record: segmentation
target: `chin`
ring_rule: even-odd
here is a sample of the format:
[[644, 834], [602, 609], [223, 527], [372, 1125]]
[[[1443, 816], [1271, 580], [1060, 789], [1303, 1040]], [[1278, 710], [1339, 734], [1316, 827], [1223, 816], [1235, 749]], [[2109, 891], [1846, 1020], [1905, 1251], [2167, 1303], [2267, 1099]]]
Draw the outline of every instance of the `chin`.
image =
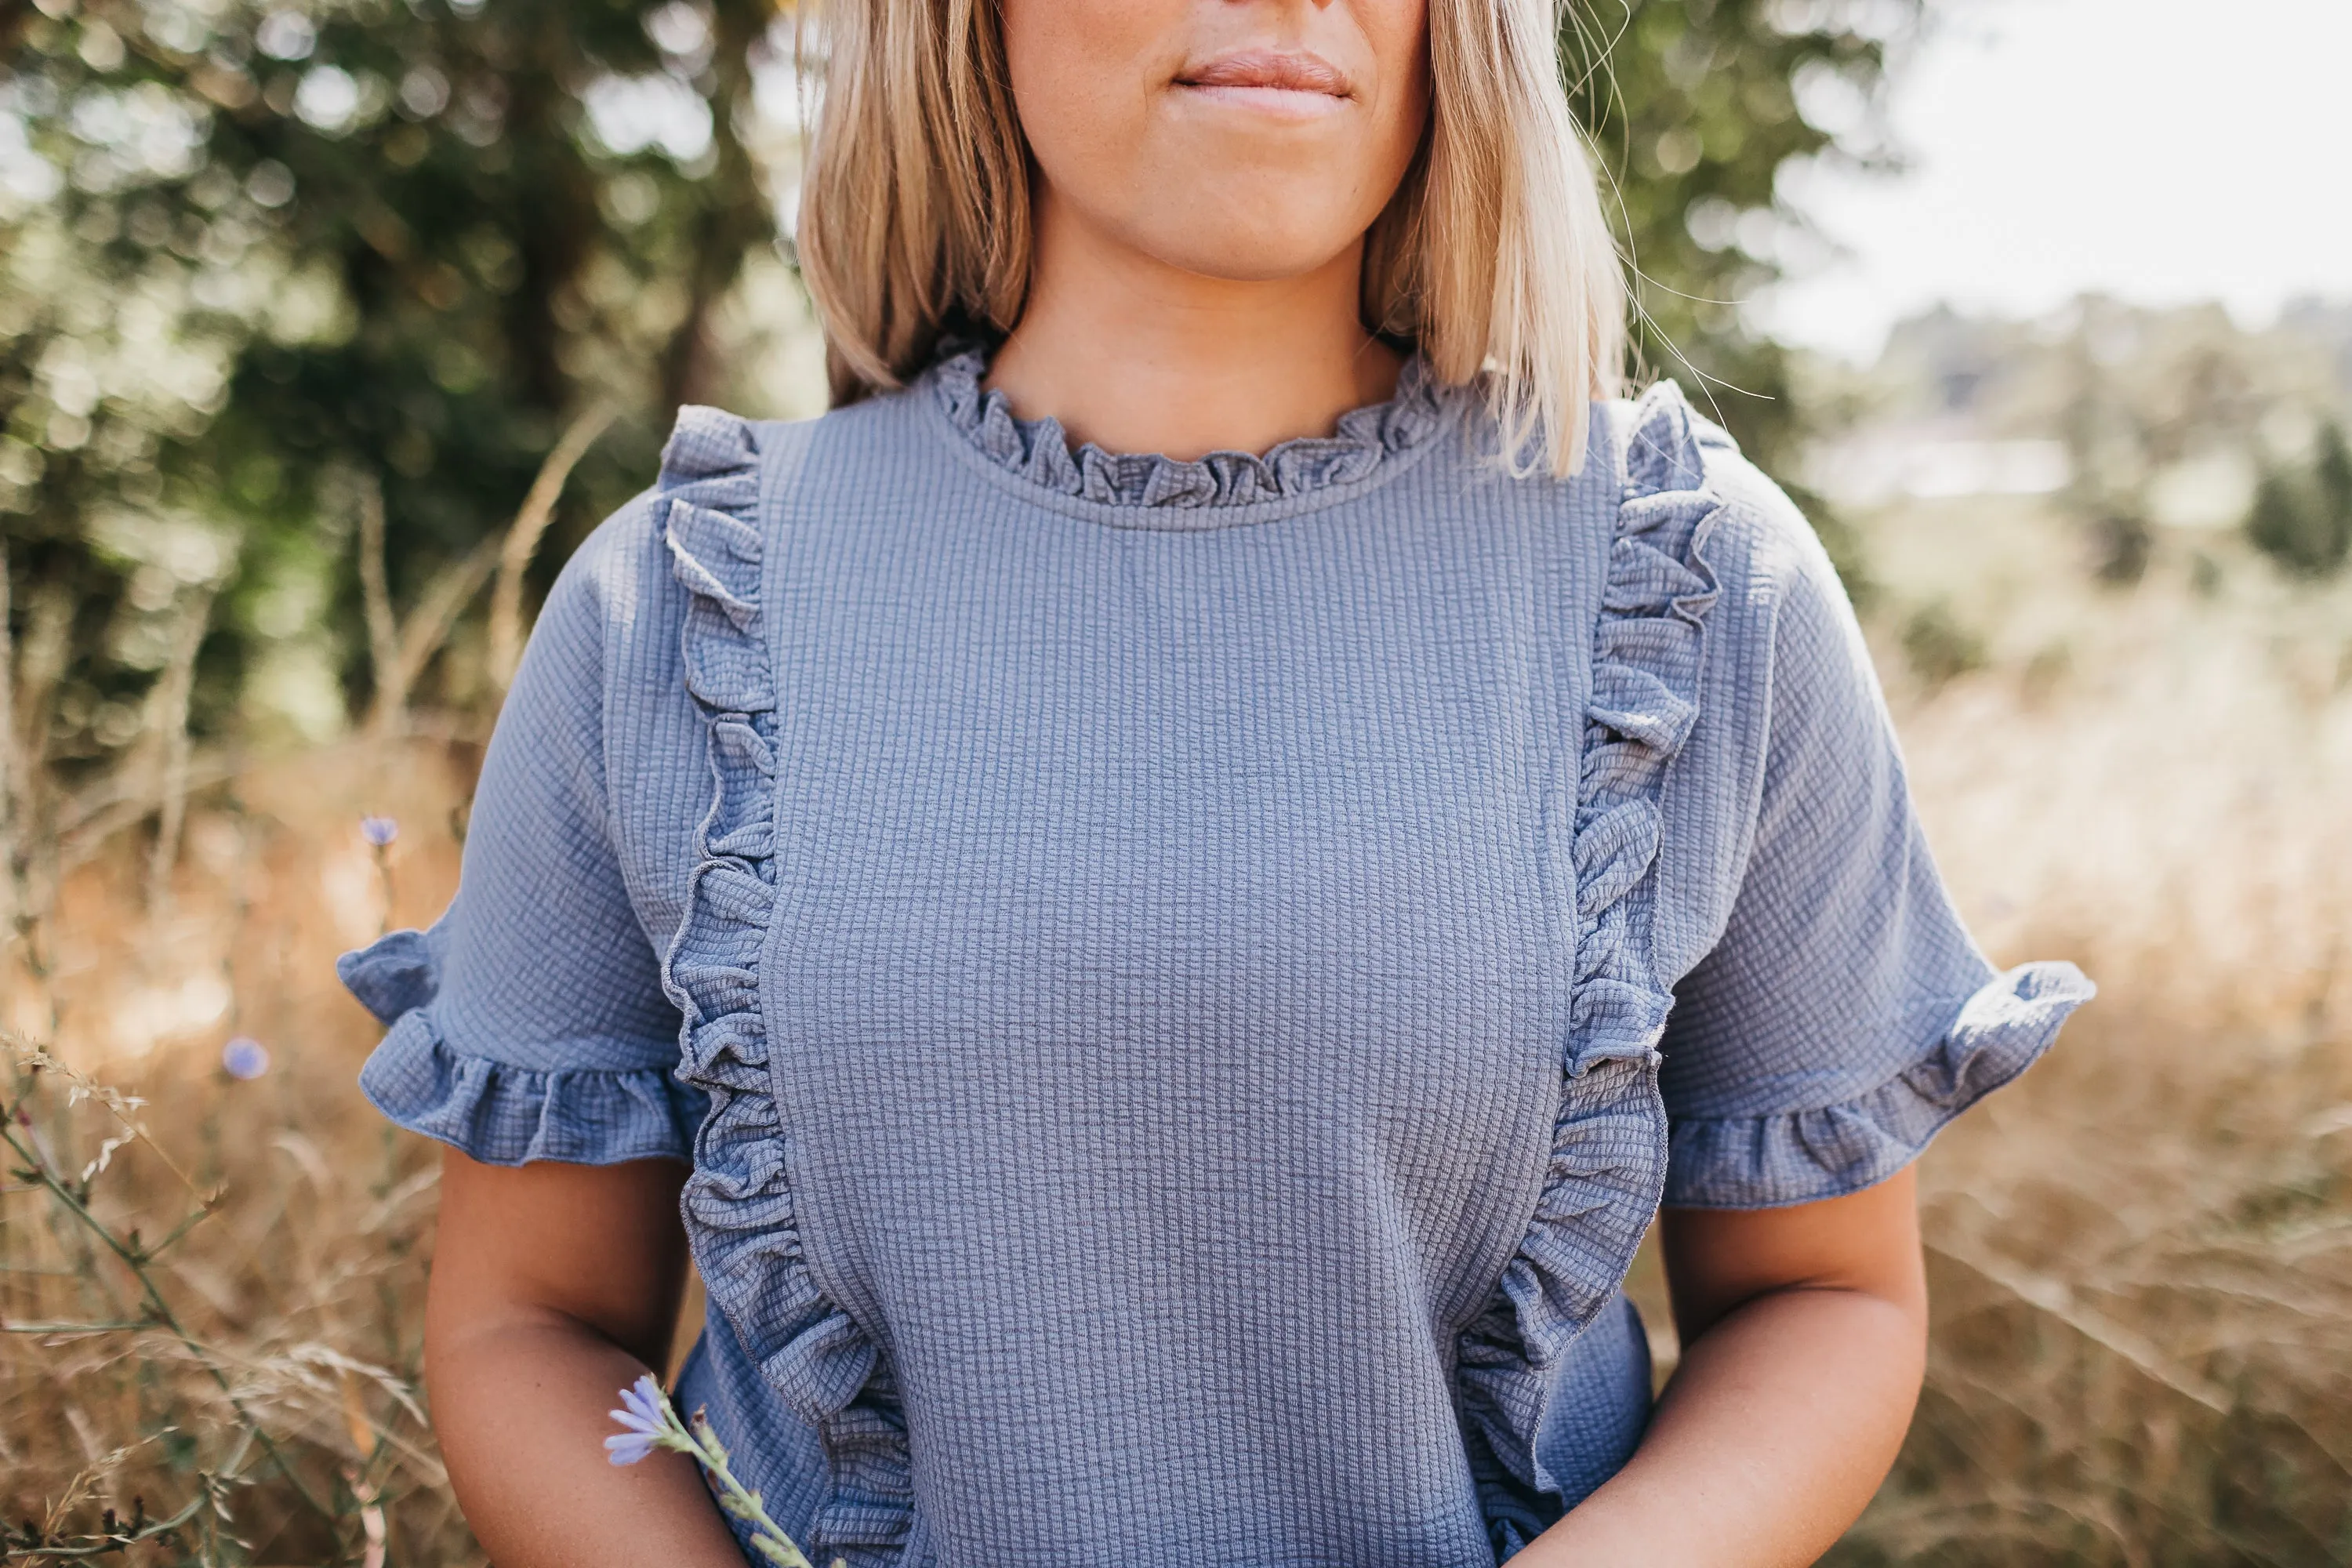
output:
[[1318, 215], [1310, 202], [1284, 206], [1269, 199], [1240, 205], [1211, 201], [1174, 212], [1165, 207], [1129, 229], [1129, 243], [1164, 264], [1206, 277], [1239, 281], [1261, 282], [1307, 275], [1326, 265], [1358, 241], [1364, 228], [1351, 214]]

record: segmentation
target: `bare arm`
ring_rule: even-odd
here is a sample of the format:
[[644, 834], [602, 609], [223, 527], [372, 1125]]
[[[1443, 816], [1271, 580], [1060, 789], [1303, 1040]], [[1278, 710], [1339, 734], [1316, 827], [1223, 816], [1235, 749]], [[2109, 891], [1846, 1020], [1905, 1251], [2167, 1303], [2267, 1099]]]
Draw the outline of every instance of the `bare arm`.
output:
[[744, 1558], [688, 1459], [661, 1451], [632, 1468], [611, 1467], [602, 1447], [619, 1390], [648, 1369], [660, 1375], [679, 1307], [687, 1258], [677, 1203], [686, 1167], [662, 1160], [597, 1167], [541, 1162], [511, 1169], [484, 1165], [451, 1150], [444, 1157], [439, 1231], [427, 1301], [425, 1358], [434, 1419], [454, 1488], [474, 1532], [499, 1568], [614, 1568], [657, 1563], [671, 1568], [743, 1568]]
[[1636, 1454], [1623, 1469], [1514, 1561], [1534, 1568], [1788, 1568], [1814, 1562], [1861, 1512], [1893, 1463], [1909, 1422], [1923, 1376], [1927, 1313], [1912, 1170], [1850, 1196], [1777, 1210], [1742, 1212], [1666, 1209], [1661, 1234], [1684, 1355]]

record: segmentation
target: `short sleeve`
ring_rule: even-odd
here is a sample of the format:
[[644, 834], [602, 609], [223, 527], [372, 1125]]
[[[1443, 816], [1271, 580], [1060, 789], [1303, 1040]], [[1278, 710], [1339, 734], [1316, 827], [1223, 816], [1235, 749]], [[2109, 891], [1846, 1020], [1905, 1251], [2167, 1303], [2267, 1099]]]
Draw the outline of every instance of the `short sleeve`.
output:
[[[539, 1159], [596, 1164], [648, 1157], [688, 1158], [703, 1097], [675, 1079], [680, 1016], [662, 988], [658, 955], [628, 895], [607, 799], [604, 725], [604, 611], [591, 542], [562, 574], [534, 628], [484, 758], [453, 903], [429, 931], [398, 931], [338, 962], [346, 986], [391, 1028], [361, 1071], [362, 1090], [391, 1120], [491, 1164], [514, 1165]], [[608, 531], [633, 521], [625, 512], [605, 526]]]
[[1717, 533], [1726, 599], [1708, 620], [1709, 702], [1723, 713], [1715, 755], [1745, 753], [1685, 786], [1708, 795], [1706, 816], [1739, 822], [1716, 842], [1728, 849], [1721, 934], [1679, 980], [1661, 1047], [1671, 1150], [1664, 1201], [1668, 1205], [1744, 1209], [1793, 1205], [1853, 1193], [1895, 1174], [1953, 1118], [2035, 1061], [2093, 988], [2071, 963], [2031, 963], [1997, 974], [1970, 939], [1937, 873], [1908, 793], [1899, 747], [1855, 617], [1825, 554], [1783, 496], [1736, 456], [1720, 458], [1726, 511]]

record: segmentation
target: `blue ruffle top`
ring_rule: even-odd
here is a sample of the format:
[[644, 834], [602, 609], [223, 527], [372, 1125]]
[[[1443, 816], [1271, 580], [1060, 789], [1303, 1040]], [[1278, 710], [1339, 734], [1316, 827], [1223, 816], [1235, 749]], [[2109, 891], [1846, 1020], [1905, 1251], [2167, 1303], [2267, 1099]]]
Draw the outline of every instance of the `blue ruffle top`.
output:
[[859, 1567], [1489, 1568], [1622, 1465], [1649, 1410], [1646, 1342], [1620, 1283], [1660, 1204], [1753, 1209], [1850, 1194], [1897, 1172], [1953, 1115], [2032, 1063], [2091, 988], [2064, 963], [1993, 973], [1956, 918], [1914, 819], [1896, 745], [1852, 613], [1815, 539], [1785, 499], [1669, 386], [1592, 411], [1591, 461], [1574, 479], [1507, 476], [1483, 405], [1410, 362], [1392, 400], [1344, 416], [1332, 437], [1188, 462], [1071, 447], [1057, 425], [1013, 417], [973, 350], [947, 356], [908, 389], [796, 425], [684, 410], [655, 489], [607, 521], [562, 573], [488, 751], [455, 900], [439, 922], [345, 957], [347, 984], [391, 1027], [361, 1081], [388, 1117], [488, 1162], [690, 1160], [682, 1215], [712, 1310], [681, 1383], [812, 1557]]

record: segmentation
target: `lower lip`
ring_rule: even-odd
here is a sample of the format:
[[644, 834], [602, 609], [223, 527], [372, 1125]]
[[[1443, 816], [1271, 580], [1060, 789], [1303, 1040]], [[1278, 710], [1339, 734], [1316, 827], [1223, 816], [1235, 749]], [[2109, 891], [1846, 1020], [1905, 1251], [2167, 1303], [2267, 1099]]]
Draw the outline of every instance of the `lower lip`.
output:
[[1197, 99], [1286, 119], [1320, 118], [1339, 111], [1347, 100], [1337, 95], [1323, 91], [1276, 87], [1223, 84], [1179, 83], [1175, 84]]

